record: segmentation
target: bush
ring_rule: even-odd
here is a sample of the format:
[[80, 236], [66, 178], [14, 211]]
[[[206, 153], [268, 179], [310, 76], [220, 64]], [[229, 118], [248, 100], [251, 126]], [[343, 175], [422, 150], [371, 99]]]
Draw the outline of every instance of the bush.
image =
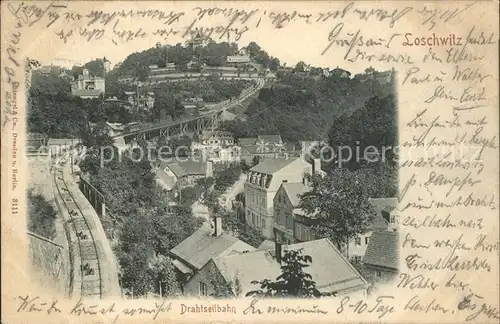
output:
[[41, 236], [45, 237], [49, 239], [53, 239], [55, 235], [55, 221], [57, 214], [52, 205], [48, 202], [47, 202], [43, 196], [39, 194], [35, 194], [34, 195], [32, 191], [28, 191], [28, 230]]

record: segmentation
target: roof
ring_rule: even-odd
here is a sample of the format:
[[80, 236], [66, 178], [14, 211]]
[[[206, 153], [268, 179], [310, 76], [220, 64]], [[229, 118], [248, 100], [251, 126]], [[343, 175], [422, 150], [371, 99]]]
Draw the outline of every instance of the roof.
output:
[[233, 137], [233, 136], [230, 132], [224, 131], [203, 131], [201, 135], [200, 136], [200, 140], [206, 140], [211, 138], [212, 137], [216, 137], [228, 139], [232, 139]]
[[257, 141], [257, 138], [239, 138], [238, 141], [239, 144], [242, 145], [246, 146], [251, 145], [255, 145]]
[[261, 162], [252, 168], [251, 167], [250, 171], [262, 173], [266, 174], [271, 175], [280, 170], [299, 159], [300, 158], [291, 158], [287, 159], [281, 158], [277, 158], [279, 159], [265, 159]]
[[399, 265], [399, 254], [398, 250], [399, 242], [399, 236], [398, 232], [388, 231], [377, 231], [372, 233], [372, 234], [363, 259], [364, 264], [383, 267], [397, 270]]
[[280, 135], [259, 135], [258, 138], [259, 140], [264, 142], [265, 143], [282, 143], [282, 140]]
[[368, 230], [375, 231], [373, 230], [378, 230], [380, 231], [384, 230], [388, 230], [389, 223], [380, 215], [376, 215], [369, 226], [368, 225]]
[[266, 250], [273, 249], [275, 247], [275, 243], [272, 241], [268, 240], [264, 240], [259, 246], [257, 249], [260, 250]]
[[202, 161], [196, 161], [186, 160], [188, 161], [176, 162], [164, 162], [160, 163], [163, 170], [167, 167], [179, 178], [188, 175], [200, 175], [205, 174], [206, 164]]
[[174, 188], [175, 184], [176, 184], [175, 177], [170, 176], [161, 170], [158, 170], [156, 173], [157, 179], [156, 177], [157, 182], [165, 188], [165, 189], [170, 190], [173, 188]]
[[268, 147], [264, 145], [244, 145], [240, 144], [239, 146], [250, 154], [265, 154], [280, 153], [285, 151], [283, 150], [278, 147]]
[[301, 182], [293, 183], [286, 182], [281, 185], [287, 194], [293, 207], [295, 207], [299, 205], [300, 199], [299, 195], [300, 195], [313, 189], [309, 186], [307, 186]]
[[233, 252], [253, 251], [256, 249], [234, 237], [224, 233], [216, 237], [212, 235], [214, 230], [206, 226], [203, 226], [171, 250], [171, 253], [175, 256], [188, 264], [192, 267], [198, 270], [200, 269], [213, 258], [225, 254]]
[[[367, 282], [359, 273], [340, 253], [329, 239], [318, 240], [283, 246], [283, 250], [290, 250], [303, 249], [303, 254], [311, 256], [312, 262], [304, 270], [311, 275], [316, 284], [317, 289], [321, 292], [340, 292], [346, 290], [366, 287]], [[214, 258], [214, 263], [227, 281], [233, 281], [238, 278], [243, 294], [258, 288], [258, 285], [252, 285], [250, 281], [267, 279], [274, 280], [281, 272], [281, 267], [274, 257], [274, 248], [266, 250], [258, 250], [246, 253], [237, 253]]]

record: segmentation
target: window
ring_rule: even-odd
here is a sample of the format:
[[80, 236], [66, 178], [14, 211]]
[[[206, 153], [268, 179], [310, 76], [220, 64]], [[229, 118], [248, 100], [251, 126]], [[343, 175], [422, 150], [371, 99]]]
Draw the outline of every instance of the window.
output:
[[261, 200], [261, 205], [264, 206], [265, 206], [265, 200], [263, 197]]
[[304, 236], [306, 241], [307, 239], [309, 242], [310, 238], [310, 232], [308, 228], [307, 227], [304, 231]]
[[360, 246], [361, 244], [361, 239], [359, 236], [355, 238], [355, 244], [356, 246]]
[[296, 235], [299, 240], [302, 240], [301, 233], [301, 227], [298, 225], [297, 224], [296, 231]]
[[394, 214], [390, 216], [390, 223], [393, 224], [398, 224], [399, 222], [399, 215], [394, 215]]
[[377, 277], [381, 277], [381, 271], [380, 270], [376, 270], [376, 275]]
[[368, 245], [370, 237], [365, 237], [365, 244]]
[[354, 258], [353, 259], [354, 263], [360, 263], [361, 261], [361, 256], [357, 255], [356, 255], [352, 257]]
[[199, 295], [202, 296], [207, 296], [208, 294], [207, 285], [205, 283], [201, 282], [199, 282]]
[[261, 223], [263, 229], [264, 228], [266, 227], [266, 223], [264, 218], [262, 218], [262, 225]]

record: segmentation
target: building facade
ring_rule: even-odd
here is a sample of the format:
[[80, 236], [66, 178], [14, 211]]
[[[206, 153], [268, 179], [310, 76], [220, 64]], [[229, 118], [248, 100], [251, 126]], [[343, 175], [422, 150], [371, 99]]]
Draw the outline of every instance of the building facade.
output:
[[213, 161], [196, 161], [189, 160], [185, 161], [165, 162], [157, 163], [156, 172], [158, 176], [164, 180], [164, 182], [170, 183], [169, 187], [177, 186], [179, 188], [195, 185], [197, 180], [214, 176], [213, 175]]
[[223, 131], [203, 131], [196, 140], [192, 142], [191, 147], [192, 151], [198, 156], [202, 157], [203, 160], [211, 160], [214, 162], [235, 162], [239, 161], [240, 155], [240, 148], [235, 145], [233, 137], [231, 133]]
[[97, 98], [105, 93], [105, 79], [100, 77], [91, 76], [88, 69], [84, 69], [81, 75], [79, 75], [77, 80], [73, 81], [71, 86], [72, 94], [79, 97], [86, 99]]
[[274, 198], [280, 186], [284, 182], [302, 182], [306, 174], [312, 174], [312, 165], [299, 158], [291, 158], [287, 159], [266, 159], [254, 167], [249, 171], [245, 185], [245, 211], [246, 223], [253, 228], [261, 232], [264, 237], [270, 239], [274, 239]]

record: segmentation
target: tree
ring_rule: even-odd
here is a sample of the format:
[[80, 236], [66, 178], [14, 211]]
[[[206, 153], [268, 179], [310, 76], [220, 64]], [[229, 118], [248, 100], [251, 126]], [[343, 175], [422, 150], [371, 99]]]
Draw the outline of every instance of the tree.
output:
[[306, 65], [304, 61], [299, 61], [296, 65], [294, 71], [297, 72], [304, 72], [306, 68]]
[[162, 295], [160, 296], [172, 296], [180, 294], [180, 287], [177, 278], [174, 266], [170, 258], [166, 257], [163, 255], [159, 255], [150, 259], [149, 268], [149, 273], [153, 282], [157, 286], [156, 291]]
[[28, 191], [28, 230], [41, 236], [45, 237], [49, 239], [53, 239], [55, 235], [55, 221], [57, 216], [56, 212], [53, 207], [42, 195], [38, 194], [34, 194], [32, 190]]
[[[330, 146], [333, 148], [334, 152], [339, 152], [339, 148], [343, 147], [356, 148], [364, 155], [359, 158], [354, 157], [343, 163], [342, 167], [355, 168], [359, 168], [361, 163], [366, 161], [365, 152], [379, 153], [379, 158], [393, 165], [394, 154], [391, 148], [396, 147], [398, 132], [395, 99], [393, 94], [382, 98], [378, 97], [372, 97], [359, 109], [350, 114], [344, 114], [335, 120], [328, 134]], [[383, 152], [386, 156], [381, 156]]]
[[279, 297], [277, 298], [317, 298], [322, 295], [316, 287], [316, 283], [312, 280], [312, 276], [304, 271], [304, 268], [308, 267], [312, 260], [310, 256], [302, 254], [303, 250], [299, 249], [297, 250], [288, 250], [284, 252], [281, 268], [281, 274], [273, 281], [266, 279], [259, 281], [252, 281], [252, 284], [260, 284], [260, 289], [248, 292], [245, 296]]
[[316, 221], [312, 228], [316, 237], [329, 238], [342, 250], [346, 247], [347, 242], [360, 234], [365, 233], [369, 225], [372, 223], [375, 213], [368, 199], [366, 186], [368, 185], [362, 173], [358, 171], [350, 171], [346, 169], [333, 169], [328, 175], [324, 176], [316, 174], [309, 177], [310, 182], [313, 189], [309, 192], [302, 194], [300, 198], [299, 208], [303, 208], [308, 216]]

